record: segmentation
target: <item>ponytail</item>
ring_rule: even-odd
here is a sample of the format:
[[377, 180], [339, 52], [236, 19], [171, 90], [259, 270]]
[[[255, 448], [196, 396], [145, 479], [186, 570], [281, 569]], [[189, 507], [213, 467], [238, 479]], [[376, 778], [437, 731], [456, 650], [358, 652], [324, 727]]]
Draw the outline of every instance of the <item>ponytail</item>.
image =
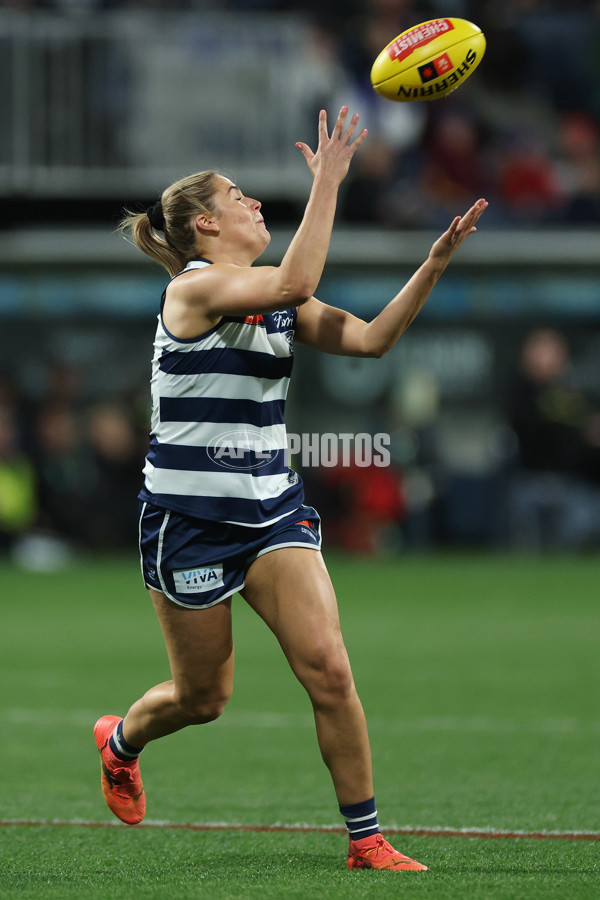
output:
[[[201, 251], [197, 244], [197, 234], [194, 221], [197, 215], [213, 213], [214, 209], [215, 178], [219, 173], [214, 169], [189, 176], [174, 183], [163, 192], [160, 202], [163, 219], [159, 230], [156, 212], [134, 212], [126, 209], [118, 228], [125, 236], [130, 235], [133, 242], [145, 253], [166, 268], [171, 276], [178, 274], [190, 260], [199, 255]], [[154, 211], [159, 204], [154, 204]]]
[[186, 264], [179, 253], [169, 246], [165, 238], [160, 235], [153, 229], [146, 212], [138, 213], [126, 210], [123, 218], [119, 225], [118, 229], [125, 234], [130, 233], [132, 241], [144, 252], [167, 269], [172, 277], [184, 268]]

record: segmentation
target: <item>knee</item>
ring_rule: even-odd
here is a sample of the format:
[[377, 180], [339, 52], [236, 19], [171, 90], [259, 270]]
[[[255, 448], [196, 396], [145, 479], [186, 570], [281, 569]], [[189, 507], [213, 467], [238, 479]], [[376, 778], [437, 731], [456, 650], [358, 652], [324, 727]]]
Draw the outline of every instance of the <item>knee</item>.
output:
[[316, 706], [337, 706], [352, 696], [355, 690], [351, 669], [346, 655], [331, 655], [324, 653], [317, 655], [312, 659], [305, 676], [304, 683], [311, 699]]
[[178, 697], [178, 707], [187, 724], [204, 724], [215, 720], [221, 716], [233, 692], [230, 687], [222, 687], [210, 692], [204, 691], [182, 692]]

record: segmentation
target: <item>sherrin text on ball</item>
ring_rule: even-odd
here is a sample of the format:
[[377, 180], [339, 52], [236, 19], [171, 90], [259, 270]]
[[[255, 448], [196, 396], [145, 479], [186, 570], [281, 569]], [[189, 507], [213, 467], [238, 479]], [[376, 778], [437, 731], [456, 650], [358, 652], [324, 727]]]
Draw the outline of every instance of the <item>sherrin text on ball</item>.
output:
[[447, 95], [458, 88], [474, 71], [482, 60], [486, 46], [485, 36], [477, 25], [460, 18], [438, 18], [424, 22], [405, 31], [392, 40], [380, 53], [372, 66], [371, 81], [376, 92], [385, 98], [401, 102], [409, 102], [438, 99]]

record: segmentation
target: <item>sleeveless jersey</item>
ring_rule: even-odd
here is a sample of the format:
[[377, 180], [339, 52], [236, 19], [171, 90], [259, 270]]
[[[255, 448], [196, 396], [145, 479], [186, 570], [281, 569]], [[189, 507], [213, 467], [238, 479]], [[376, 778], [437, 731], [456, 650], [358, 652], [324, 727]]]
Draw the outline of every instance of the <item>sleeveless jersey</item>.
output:
[[[287, 466], [287, 438], [284, 420], [285, 403], [293, 362], [293, 340], [297, 314], [296, 308], [247, 317], [224, 316], [217, 326], [196, 338], [180, 339], [169, 333], [161, 319], [165, 295], [163, 291], [154, 346], [151, 381], [152, 399], [151, 442], [144, 469], [145, 482], [139, 498], [155, 505], [198, 518], [257, 527], [275, 522], [304, 504], [303, 485], [298, 475]], [[183, 272], [212, 264], [204, 259], [189, 262]]]

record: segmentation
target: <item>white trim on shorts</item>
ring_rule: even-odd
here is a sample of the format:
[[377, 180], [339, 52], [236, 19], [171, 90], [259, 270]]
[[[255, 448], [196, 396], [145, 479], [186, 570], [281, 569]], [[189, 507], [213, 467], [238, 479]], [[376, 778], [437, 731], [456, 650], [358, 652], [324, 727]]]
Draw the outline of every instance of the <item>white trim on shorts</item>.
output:
[[157, 576], [163, 590], [163, 593], [170, 599], [174, 599], [168, 592], [161, 569], [163, 547], [164, 541], [164, 533], [171, 514], [169, 510], [166, 509], [163, 520], [159, 533], [157, 545]]
[[[164, 535], [171, 514], [171, 510], [165, 510], [163, 521], [159, 533], [157, 545], [157, 561], [156, 566], [157, 576], [163, 590], [159, 591], [155, 585], [149, 584], [145, 581], [143, 559], [141, 549], [142, 523], [144, 513], [147, 505], [146, 500], [143, 504], [139, 520], [139, 532], [140, 562], [143, 580], [146, 588], [161, 593], [178, 606], [187, 609], [202, 609], [209, 608], [225, 600], [245, 588], [245, 579], [241, 584], [221, 595], [212, 602], [196, 606], [180, 601], [168, 591], [162, 572], [162, 552], [164, 540]], [[264, 548], [255, 555], [249, 558], [248, 569], [256, 559], [272, 551], [285, 548], [294, 547], [306, 548], [316, 550], [321, 550], [322, 540], [319, 527], [319, 541], [318, 545], [307, 542], [288, 542], [275, 545]], [[302, 508], [308, 508], [304, 503]]]
[[144, 568], [144, 564], [141, 543], [142, 545], [142, 523], [144, 514], [146, 509], [147, 504], [144, 500], [141, 510], [139, 518], [138, 529], [138, 545], [140, 565], [142, 575], [142, 579], [146, 587], [148, 587], [145, 581]]
[[[157, 572], [163, 588], [162, 593], [170, 600], [179, 606], [188, 609], [203, 609], [211, 607], [227, 599], [234, 594], [245, 589], [245, 582], [224, 594], [212, 602], [197, 606], [182, 602], [170, 594], [164, 585], [164, 583], [158, 562], [157, 563]], [[271, 551], [288, 547], [298, 547], [319, 550], [321, 549], [321, 543], [317, 546], [312, 544], [301, 542], [292, 542], [290, 543], [280, 544], [269, 547], [262, 550], [251, 559], [250, 565], [261, 556], [266, 554]], [[156, 591], [156, 586], [146, 584], [146, 587]]]
[[302, 547], [315, 550], [321, 550], [321, 540], [318, 545], [313, 544], [306, 542], [291, 542], [274, 545], [264, 548], [255, 555], [254, 560], [269, 552], [279, 549], [290, 547]]
[[[180, 601], [169, 593], [166, 589], [161, 592], [171, 601], [180, 607], [190, 610], [200, 610], [209, 608], [227, 599], [231, 596], [245, 587], [245, 582], [222, 595], [217, 599], [201, 605], [193, 605]], [[153, 590], [158, 590], [153, 585], [148, 586]]]
[[[162, 589], [162, 593], [171, 601], [181, 607], [188, 609], [204, 609], [216, 605], [229, 597], [245, 586], [244, 584], [231, 590], [224, 594], [219, 596], [219, 598], [211, 602], [196, 606], [180, 601], [168, 591], [162, 571], [162, 555], [164, 539], [164, 535], [171, 514], [171, 510], [166, 510], [159, 534], [157, 546], [157, 576], [160, 582]], [[155, 590], [157, 589], [153, 586], [148, 586]]]

